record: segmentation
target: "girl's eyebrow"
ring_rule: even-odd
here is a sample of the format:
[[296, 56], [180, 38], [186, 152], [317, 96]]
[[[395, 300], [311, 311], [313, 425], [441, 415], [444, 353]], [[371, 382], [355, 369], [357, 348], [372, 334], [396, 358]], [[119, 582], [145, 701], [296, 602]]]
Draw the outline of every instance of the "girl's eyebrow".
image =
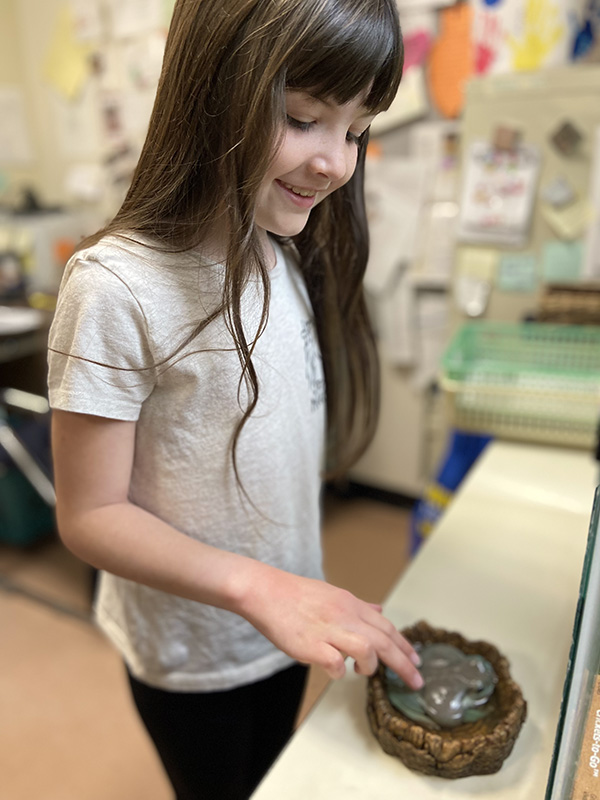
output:
[[[339, 106], [335, 101], [322, 97], [320, 97], [312, 93], [300, 90], [303, 95], [311, 101], [321, 103], [330, 109], [334, 109]], [[368, 118], [376, 116], [372, 111], [364, 106], [359, 109], [359, 115], [358, 119]]]
[[305, 90], [301, 89], [288, 88], [286, 93], [299, 96], [302, 99], [312, 104], [315, 103], [319, 103], [331, 108], [335, 108], [335, 103], [332, 101]]
[[336, 103], [326, 98], [320, 97], [314, 94], [306, 92], [307, 96], [312, 100], [323, 104], [329, 108], [334, 108]]

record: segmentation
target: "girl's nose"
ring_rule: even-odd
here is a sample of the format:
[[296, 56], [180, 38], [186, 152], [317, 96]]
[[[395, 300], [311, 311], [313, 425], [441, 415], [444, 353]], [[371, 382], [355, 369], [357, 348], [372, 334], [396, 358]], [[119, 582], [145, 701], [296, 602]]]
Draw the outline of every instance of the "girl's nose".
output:
[[340, 144], [329, 141], [324, 143], [317, 154], [313, 156], [311, 166], [315, 174], [324, 175], [330, 182], [335, 182], [344, 178], [348, 169], [348, 155], [349, 147], [345, 140]]

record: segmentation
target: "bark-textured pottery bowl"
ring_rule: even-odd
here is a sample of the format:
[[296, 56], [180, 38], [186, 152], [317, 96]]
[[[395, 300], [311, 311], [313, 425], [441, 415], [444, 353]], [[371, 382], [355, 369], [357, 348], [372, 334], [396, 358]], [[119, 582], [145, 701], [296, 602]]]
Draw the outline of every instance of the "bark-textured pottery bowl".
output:
[[401, 631], [410, 642], [423, 644], [442, 643], [453, 645], [468, 655], [479, 654], [489, 661], [499, 679], [489, 702], [491, 709], [489, 714], [476, 722], [464, 723], [450, 729], [434, 731], [424, 727], [405, 716], [390, 703], [386, 689], [385, 667], [382, 663], [375, 674], [368, 679], [367, 713], [372, 731], [385, 752], [398, 758], [409, 768], [424, 774], [447, 778], [456, 778], [496, 773], [512, 750], [526, 717], [527, 705], [519, 687], [511, 677], [507, 660], [495, 646], [483, 641], [468, 641], [461, 634], [431, 627], [427, 622], [422, 621]]

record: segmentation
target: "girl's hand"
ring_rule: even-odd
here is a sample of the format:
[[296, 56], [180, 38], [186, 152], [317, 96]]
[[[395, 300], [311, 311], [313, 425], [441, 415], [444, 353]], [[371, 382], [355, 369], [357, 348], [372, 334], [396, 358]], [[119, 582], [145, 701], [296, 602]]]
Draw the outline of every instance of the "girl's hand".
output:
[[261, 564], [260, 574], [242, 598], [240, 613], [279, 648], [298, 661], [321, 665], [331, 678], [341, 678], [345, 673], [344, 657], [349, 656], [354, 659], [356, 672], [365, 676], [375, 672], [379, 658], [414, 689], [422, 688], [423, 681], [415, 665], [419, 663], [419, 658], [411, 645], [381, 613], [380, 606], [361, 601], [349, 592], [321, 581], [299, 577]]

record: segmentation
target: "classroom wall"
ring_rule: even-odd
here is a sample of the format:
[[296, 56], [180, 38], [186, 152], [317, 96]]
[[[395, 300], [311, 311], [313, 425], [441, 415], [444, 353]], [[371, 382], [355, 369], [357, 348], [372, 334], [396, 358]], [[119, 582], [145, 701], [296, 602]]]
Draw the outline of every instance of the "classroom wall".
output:
[[[591, 191], [598, 159], [597, 139], [600, 128], [600, 64], [593, 63], [554, 68], [538, 72], [496, 76], [490, 79], [471, 82], [467, 89], [467, 99], [461, 127], [463, 152], [463, 174], [473, 167], [472, 147], [482, 142], [491, 149], [498, 129], [515, 126], [524, 146], [531, 149], [539, 163], [531, 189], [530, 218], [523, 235], [507, 241], [501, 224], [482, 233], [489, 239], [479, 239], [481, 232], [474, 226], [461, 226], [455, 258], [454, 284], [464, 278], [474, 278], [489, 284], [489, 300], [480, 315], [489, 320], [519, 321], [538, 312], [541, 297], [548, 285], [598, 279], [599, 275], [585, 274], [584, 263], [585, 242], [590, 226]], [[556, 133], [567, 122], [582, 139], [570, 154], [562, 151], [552, 140]], [[555, 182], [560, 180], [572, 193], [572, 200], [555, 208], [545, 197]], [[461, 322], [467, 316], [455, 293], [456, 323]], [[484, 200], [474, 203], [472, 190], [468, 200], [477, 215], [484, 207]], [[512, 204], [506, 203], [507, 211], [516, 208], [522, 196], [514, 195]], [[474, 218], [468, 215], [464, 195], [461, 199], [461, 217]], [[481, 171], [478, 185], [485, 188], [485, 173]], [[506, 169], [507, 185], [515, 168]], [[488, 180], [488, 187], [494, 187], [493, 177]], [[517, 232], [519, 219], [513, 221]]]
[[41, 187], [42, 169], [42, 158], [36, 142], [38, 138], [35, 100], [29, 91], [28, 78], [27, 51], [22, 40], [19, 10], [26, 0], [0, 0], [0, 91], [4, 89], [17, 90], [23, 101], [27, 128], [32, 149], [31, 158], [27, 163], [16, 165], [2, 162], [2, 150], [0, 146], [0, 186], [3, 190], [7, 185], [9, 189], [7, 200], [11, 201], [18, 186], [25, 183]]
[[11, 0], [16, 7], [17, 34], [20, 47], [20, 60], [22, 71], [22, 81], [30, 103], [31, 115], [31, 126], [30, 130], [37, 159], [37, 168], [34, 182], [43, 199], [50, 204], [61, 203], [67, 201], [64, 189], [64, 171], [70, 159], [61, 149], [56, 132], [55, 122], [52, 105], [54, 98], [49, 92], [46, 83], [39, 78], [43, 73], [43, 63], [55, 26], [57, 13], [61, 4], [59, 0], [45, 0], [44, 4], [33, 0]]
[[[106, 217], [111, 216], [122, 199], [143, 142], [156, 88], [173, 0], [146, 0], [142, 3], [115, 3], [111, 0], [1, 0], [3, 25], [0, 34], [0, 48], [3, 52], [0, 64], [0, 86], [17, 86], [23, 93], [27, 107], [27, 125], [34, 157], [25, 169], [0, 158], [0, 171], [14, 186], [26, 180], [38, 190], [45, 203], [95, 208]], [[143, 9], [154, 9], [150, 23]], [[122, 28], [129, 21], [133, 23], [125, 35]], [[81, 30], [87, 20], [90, 26], [83, 36]]]
[[[445, 433], [434, 410], [437, 357], [447, 340], [447, 317], [458, 317], [452, 294], [456, 276], [453, 219], [436, 218], [436, 209], [454, 208], [458, 217], [457, 179], [461, 159], [453, 154], [464, 128], [489, 139], [498, 120], [486, 111], [472, 127], [469, 109], [463, 114], [463, 86], [467, 65], [481, 79], [502, 78], [503, 74], [530, 72], [568, 63], [574, 58], [575, 35], [592, 13], [586, 0], [474, 0], [455, 4], [398, 0], [408, 55], [401, 91], [385, 123], [378, 122], [373, 139], [383, 161], [378, 172], [389, 180], [375, 180], [370, 188], [373, 253], [391, 251], [386, 281], [376, 280], [378, 261], [373, 256], [367, 275], [373, 301], [383, 363], [384, 408], [377, 440], [353, 473], [358, 481], [417, 496], [436, 465]], [[0, 146], [0, 201], [11, 204], [23, 183], [35, 187], [45, 202], [93, 212], [100, 225], [117, 208], [143, 139], [157, 74], [133, 75], [154, 62], [175, 0], [0, 0], [0, 87], [18, 88], [22, 93], [32, 154], [28, 164], [6, 164]], [[48, 74], [47, 63], [62, 14], [65, 9], [100, 9], [101, 24], [88, 43], [105, 61], [101, 75], [89, 75], [69, 98]], [[493, 292], [489, 313], [495, 317], [515, 318], [531, 308], [531, 298], [524, 294]], [[151, 29], [144, 25], [149, 14], [139, 12], [128, 36], [119, 35], [114, 18], [135, 9], [161, 9], [161, 22]], [[542, 32], [552, 39], [557, 24], [563, 32], [552, 47], [538, 39], [536, 8], [549, 23]], [[71, 35], [59, 53], [70, 52], [76, 62], [81, 39]], [[373, 223], [377, 210], [393, 209], [394, 215], [383, 214], [379, 233]], [[457, 55], [473, 51], [473, 64], [464, 65]], [[109, 119], [117, 120], [116, 130], [108, 130]], [[536, 43], [527, 58], [527, 42]], [[87, 179], [91, 190], [86, 194], [84, 184]]]

